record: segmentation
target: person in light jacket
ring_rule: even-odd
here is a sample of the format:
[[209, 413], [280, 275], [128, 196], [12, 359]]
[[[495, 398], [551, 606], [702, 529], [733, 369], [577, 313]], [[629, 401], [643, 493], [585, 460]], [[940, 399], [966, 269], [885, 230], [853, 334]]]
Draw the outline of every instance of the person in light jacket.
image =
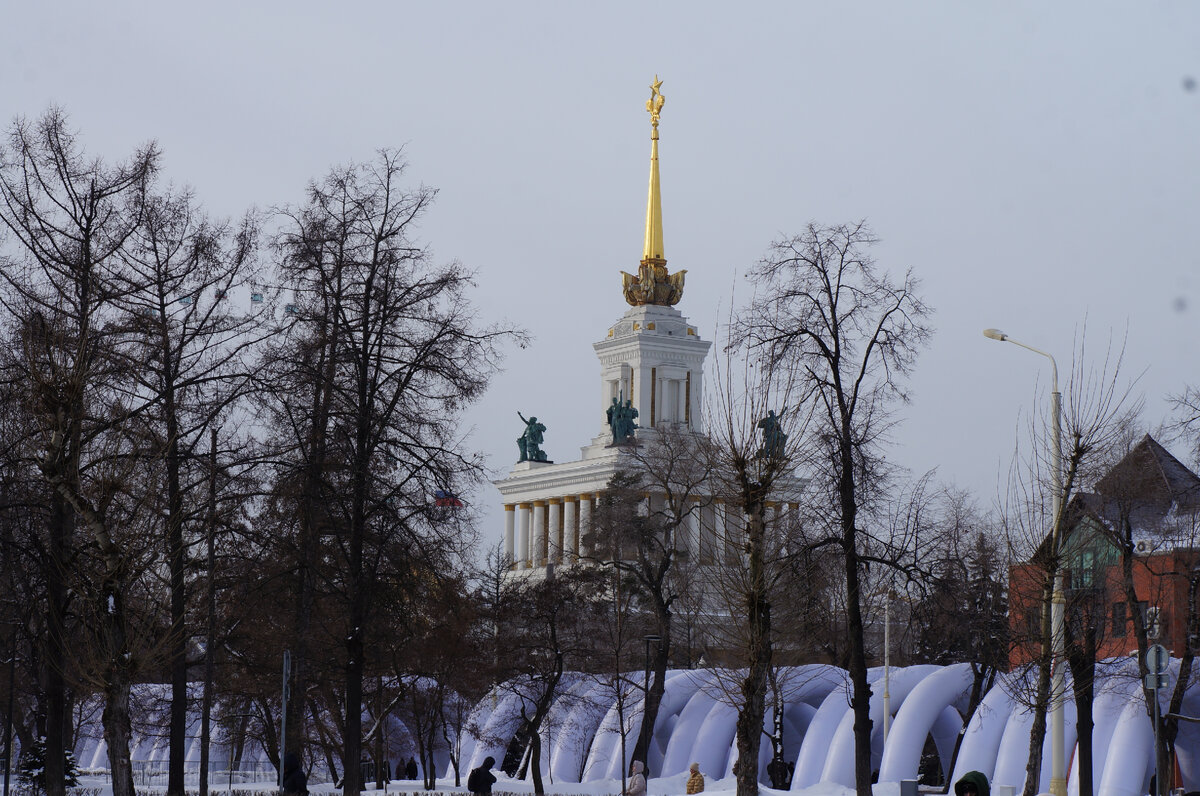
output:
[[644, 764], [640, 761], [635, 760], [632, 764], [631, 771], [631, 775], [627, 783], [627, 787], [625, 792], [625, 796], [646, 796], [646, 779], [643, 773], [644, 769]]
[[705, 782], [703, 774], [699, 771], [699, 762], [693, 762], [689, 769], [690, 773], [686, 785], [686, 793], [690, 795], [703, 792], [705, 787]]

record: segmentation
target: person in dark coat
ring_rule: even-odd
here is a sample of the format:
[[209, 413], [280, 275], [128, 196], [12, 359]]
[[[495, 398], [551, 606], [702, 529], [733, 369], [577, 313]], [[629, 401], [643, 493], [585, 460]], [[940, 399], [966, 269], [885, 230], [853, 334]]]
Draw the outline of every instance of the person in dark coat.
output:
[[467, 785], [469, 792], [483, 796], [490, 796], [492, 787], [498, 778], [490, 771], [495, 762], [493, 757], [489, 756], [484, 759], [482, 765], [472, 770], [469, 775]]
[[410, 780], [414, 780], [418, 779], [418, 775], [419, 773], [417, 764], [414, 758], [410, 757], [405, 767], [405, 779]]
[[295, 753], [290, 752], [285, 754], [281, 789], [285, 796], [307, 796], [308, 792], [306, 775], [301, 767], [299, 756]]
[[969, 771], [954, 784], [954, 790], [955, 796], [989, 796], [990, 792], [989, 784], [986, 775], [978, 771]]

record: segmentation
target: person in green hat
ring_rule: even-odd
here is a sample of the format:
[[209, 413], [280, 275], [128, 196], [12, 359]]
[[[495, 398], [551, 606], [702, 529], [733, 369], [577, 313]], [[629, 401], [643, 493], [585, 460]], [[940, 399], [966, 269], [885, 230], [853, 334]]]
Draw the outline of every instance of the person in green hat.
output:
[[982, 773], [978, 771], [970, 771], [965, 774], [955, 783], [954, 788], [955, 796], [989, 796], [990, 790], [987, 777]]

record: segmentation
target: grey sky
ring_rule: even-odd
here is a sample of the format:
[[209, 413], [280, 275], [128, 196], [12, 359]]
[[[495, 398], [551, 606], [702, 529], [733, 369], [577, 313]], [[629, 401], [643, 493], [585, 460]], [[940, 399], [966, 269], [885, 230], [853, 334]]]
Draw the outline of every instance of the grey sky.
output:
[[[1018, 423], [1049, 374], [1038, 357], [980, 335], [990, 325], [1057, 355], [1065, 375], [1085, 317], [1093, 350], [1127, 331], [1126, 374], [1140, 373], [1151, 425], [1165, 416], [1164, 396], [1200, 379], [1196, 341], [1200, 306], [1200, 93], [1185, 84], [1200, 75], [1200, 3], [1120, 3], [769, 3], [735, 10], [733, 3], [212, 3], [13, 3], [4, 10], [0, 62], [0, 115], [37, 115], [52, 101], [67, 108], [91, 152], [116, 159], [151, 137], [165, 149], [167, 177], [191, 185], [215, 215], [300, 200], [306, 180], [384, 146], [406, 145], [412, 177], [442, 191], [422, 230], [439, 259], [457, 258], [478, 269], [482, 314], [523, 324], [536, 338], [530, 350], [512, 352], [491, 393], [470, 417], [497, 473], [516, 460], [517, 409], [545, 421], [550, 457], [570, 461], [600, 426], [594, 343], [624, 310], [618, 270], [635, 271], [641, 251], [649, 147], [648, 84], [656, 73], [664, 80], [661, 163], [666, 253], [670, 270], [689, 269], [682, 310], [709, 340], [739, 277], [774, 237], [818, 222], [868, 221], [882, 241], [874, 255], [891, 270], [912, 267], [924, 283], [937, 332], [919, 366], [893, 458], [918, 473], [931, 467], [990, 502], [1011, 456]], [[499, 497], [486, 488], [477, 499], [491, 506]]]

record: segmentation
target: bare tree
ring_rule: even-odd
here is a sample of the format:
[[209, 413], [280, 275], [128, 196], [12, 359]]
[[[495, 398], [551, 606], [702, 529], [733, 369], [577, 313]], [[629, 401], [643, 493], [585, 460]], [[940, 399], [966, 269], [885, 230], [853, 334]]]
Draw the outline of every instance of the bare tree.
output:
[[[855, 779], [858, 796], [869, 796], [871, 784], [871, 726], [862, 605], [862, 577], [868, 562], [892, 567], [915, 558], [911, 538], [890, 538], [877, 521], [887, 498], [888, 469], [882, 446], [894, 421], [894, 406], [909, 401], [904, 382], [931, 333], [927, 322], [930, 310], [919, 295], [919, 281], [908, 271], [898, 282], [876, 265], [867, 252], [876, 241], [864, 223], [826, 227], [810, 225], [802, 234], [774, 242], [765, 258], [754, 267], [749, 276], [759, 291], [734, 332], [771, 377], [784, 372], [796, 381], [798, 390], [813, 402], [813, 418], [806, 431], [807, 461], [814, 480], [809, 494], [829, 497], [828, 511], [831, 533], [823, 542], [839, 551], [844, 564], [855, 745]], [[739, 774], [739, 796], [750, 796], [750, 778]]]
[[[1147, 687], [1146, 650], [1163, 634], [1166, 618], [1163, 605], [1176, 605], [1175, 621], [1182, 625], [1181, 643], [1167, 645], [1178, 649], [1181, 660], [1179, 672], [1164, 718], [1157, 751], [1158, 771], [1173, 772], [1174, 745], [1183, 696], [1191, 681], [1195, 650], [1193, 635], [1197, 626], [1197, 585], [1200, 581], [1200, 558], [1193, 552], [1200, 537], [1200, 480], [1148, 434], [1134, 446], [1123, 446], [1124, 456], [1097, 482], [1092, 502], [1102, 526], [1113, 535], [1119, 555], [1119, 576], [1115, 590], [1124, 600], [1137, 647], [1138, 665], [1149, 720], [1153, 721], [1154, 689]], [[1172, 787], [1169, 776], [1158, 784], [1158, 796], [1168, 793]], [[1149, 556], [1139, 552], [1139, 544], [1155, 552]]]
[[[116, 796], [131, 796], [128, 696], [136, 665], [131, 649], [125, 589], [137, 560], [126, 552], [116, 531], [129, 507], [116, 500], [129, 467], [120, 458], [130, 443], [121, 437], [121, 425], [141, 406], [121, 397], [120, 380], [127, 377], [112, 354], [117, 339], [111, 302], [122, 291], [120, 254], [143, 219], [147, 186], [157, 168], [158, 150], [151, 144], [140, 149], [125, 163], [111, 167], [84, 154], [61, 111], [52, 108], [35, 122], [19, 120], [12, 125], [0, 165], [0, 221], [16, 240], [16, 251], [0, 268], [7, 290], [2, 300], [17, 324], [15, 338], [22, 353], [9, 376], [26, 385], [26, 399], [37, 426], [38, 467], [53, 492], [49, 515], [50, 558], [48, 659], [56, 662], [68, 659], [63, 637], [71, 556], [76, 552], [76, 524], [81, 523], [100, 559], [98, 604], [91, 606], [104, 656], [105, 730]], [[47, 783], [50, 796], [62, 796], [65, 713], [64, 682], [55, 662], [47, 682]]]
[[724, 600], [726, 610], [741, 621], [731, 624], [737, 636], [728, 643], [740, 668], [718, 681], [728, 700], [737, 707], [736, 740], [738, 758], [733, 767], [739, 796], [752, 796], [758, 792], [759, 758], [774, 663], [775, 628], [772, 611], [779, 594], [780, 578], [789, 570], [779, 565], [791, 552], [780, 529], [780, 505], [799, 499], [794, 475], [799, 446], [812, 410], [798, 405], [789, 372], [762, 374], [730, 357], [717, 376], [716, 399], [709, 412], [711, 490], [721, 501], [712, 513], [708, 536], [716, 542], [715, 563], [709, 583]]
[[1011, 641], [1018, 649], [1018, 656], [1028, 660], [1026, 677], [1012, 679], [1017, 691], [1013, 694], [1033, 712], [1024, 796], [1034, 796], [1040, 788], [1043, 744], [1045, 738], [1047, 713], [1052, 704], [1051, 683], [1054, 631], [1052, 620], [1056, 581], [1066, 570], [1063, 541], [1071, 518], [1066, 510], [1052, 511], [1053, 506], [1068, 507], [1086, 483], [1095, 481], [1141, 410], [1140, 401], [1131, 398], [1132, 385], [1124, 385], [1120, 376], [1124, 349], [1107, 350], [1102, 362], [1094, 365], [1087, 356], [1086, 334], [1081, 334], [1075, 348], [1062, 419], [1062, 472], [1054, 475], [1052, 451], [1056, 419], [1052, 416], [1031, 424], [1030, 453], [1013, 468], [1003, 522], [1016, 558], [1029, 558], [1027, 590], [1014, 589], [1009, 604], [1033, 610], [1036, 620], [1025, 633], [1014, 633]]
[[930, 580], [913, 609], [917, 662], [944, 665], [965, 661], [972, 666], [973, 682], [967, 715], [971, 715], [993, 684], [997, 673], [1008, 669], [1008, 645], [1007, 558], [994, 517], [981, 511], [967, 492], [948, 486], [936, 495], [936, 513], [932, 520], [939, 533]]
[[650, 620], [641, 624], [645, 630], [652, 630], [659, 640], [649, 645], [653, 654], [652, 671], [632, 758], [648, 766], [648, 751], [664, 690], [667, 670], [674, 650], [675, 606], [683, 590], [699, 587], [684, 569], [694, 551], [698, 555], [698, 539], [688, 539], [688, 531], [699, 532], [699, 515], [712, 501], [711, 469], [713, 460], [706, 437], [681, 426], [665, 426], [643, 431], [636, 444], [623, 449], [619, 468], [604, 491], [591, 523], [599, 541], [593, 558], [610, 564], [625, 575], [637, 607]]
[[[415, 224], [434, 198], [434, 191], [424, 187], [406, 191], [400, 183], [405, 161], [398, 151], [383, 151], [374, 162], [337, 169], [309, 188], [306, 205], [294, 211], [278, 243], [285, 280], [295, 292], [294, 325], [285, 344], [295, 348], [297, 369], [280, 373], [275, 425], [296, 442], [284, 462], [301, 475], [299, 516], [309, 544], [324, 535], [336, 542], [338, 587], [345, 602], [345, 670], [344, 787], [347, 794], [358, 794], [365, 637], [379, 558], [399, 540], [412, 557], [432, 561], [464, 547], [457, 523], [438, 522], [432, 497], [437, 489], [456, 493], [477, 483], [484, 473], [478, 455], [467, 452], [455, 422], [464, 407], [481, 396], [498, 361], [500, 345], [524, 337], [503, 326], [481, 326], [467, 297], [472, 275], [459, 265], [433, 266], [428, 252], [414, 242]], [[297, 386], [309, 393], [298, 403], [292, 398]]]
[[138, 455], [154, 463], [151, 481], [161, 472], [162, 501], [163, 530], [169, 574], [170, 613], [169, 664], [172, 690], [168, 795], [183, 796], [187, 710], [188, 588], [186, 573], [189, 544], [200, 540], [206, 478], [197, 463], [209, 429], [232, 408], [250, 382], [249, 352], [271, 332], [258, 313], [245, 311], [233, 299], [232, 290], [249, 286], [257, 235], [257, 221], [248, 215], [237, 228], [209, 221], [198, 211], [194, 197], [187, 191], [152, 196], [147, 200], [142, 221], [120, 254], [126, 267], [119, 273], [124, 286], [114, 303], [128, 319], [126, 357], [136, 393], [148, 407], [137, 416], [135, 433], [143, 437]]
[[523, 778], [527, 766], [537, 795], [545, 794], [541, 763], [544, 723], [556, 698], [560, 697], [564, 674], [571, 670], [587, 670], [589, 661], [605, 659], [597, 644], [607, 611], [605, 573], [598, 569], [577, 567], [550, 573], [545, 578], [522, 581], [511, 596], [510, 609], [500, 617], [499, 658], [503, 665], [502, 687], [520, 696], [521, 725], [516, 736], [525, 744], [509, 750], [522, 755], [525, 761], [505, 759], [501, 766], [520, 766], [519, 776]]

